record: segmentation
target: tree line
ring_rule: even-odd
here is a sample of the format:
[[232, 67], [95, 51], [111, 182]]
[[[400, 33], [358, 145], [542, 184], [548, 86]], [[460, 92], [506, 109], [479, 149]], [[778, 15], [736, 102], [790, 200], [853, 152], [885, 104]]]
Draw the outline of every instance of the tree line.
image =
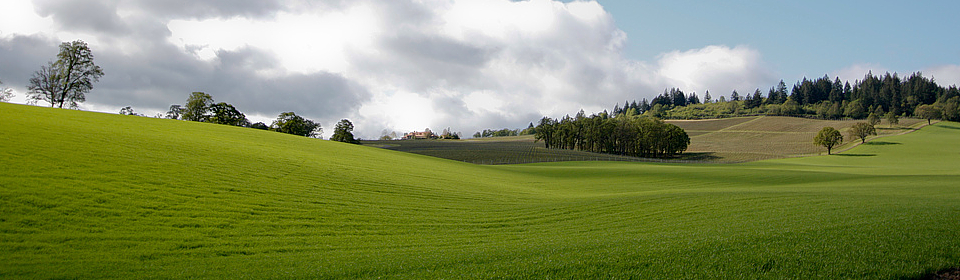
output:
[[831, 79], [828, 75], [815, 79], [804, 78], [789, 89], [782, 79], [777, 85], [770, 88], [765, 93], [759, 89], [749, 94], [743, 94], [733, 91], [728, 98], [722, 95], [714, 100], [709, 91], [705, 92], [701, 101], [695, 93], [686, 94], [677, 88], [670, 89], [650, 100], [626, 101], [622, 107], [618, 102], [612, 110], [612, 115], [646, 115], [659, 118], [684, 119], [716, 118], [749, 115], [767, 115], [808, 117], [824, 119], [864, 119], [874, 115], [881, 118], [890, 118], [890, 116], [903, 116], [919, 117], [932, 116], [936, 119], [960, 121], [960, 91], [957, 86], [943, 87], [918, 72], [904, 78], [895, 73], [876, 76], [869, 72], [864, 78], [853, 83], [840, 81], [838, 77]]
[[[187, 99], [185, 105], [174, 104], [170, 106], [164, 117], [168, 119], [174, 119], [253, 128], [297, 135], [314, 138], [321, 138], [323, 133], [321, 124], [298, 115], [293, 112], [281, 112], [269, 126], [262, 122], [251, 123], [246, 116], [232, 105], [224, 102], [215, 102], [211, 95], [201, 92], [193, 92]], [[354, 125], [348, 119], [341, 119], [336, 125], [330, 140], [357, 144], [360, 140], [353, 137]], [[126, 107], [119, 113], [136, 115], [130, 107]]]
[[546, 148], [578, 150], [629, 156], [662, 158], [675, 156], [685, 151], [691, 140], [684, 130], [675, 125], [664, 123], [661, 119], [645, 116], [628, 116], [624, 114], [612, 117], [606, 112], [588, 116], [581, 110], [575, 117], [565, 116], [559, 120], [547, 117], [541, 119], [535, 129], [535, 141], [543, 141]]

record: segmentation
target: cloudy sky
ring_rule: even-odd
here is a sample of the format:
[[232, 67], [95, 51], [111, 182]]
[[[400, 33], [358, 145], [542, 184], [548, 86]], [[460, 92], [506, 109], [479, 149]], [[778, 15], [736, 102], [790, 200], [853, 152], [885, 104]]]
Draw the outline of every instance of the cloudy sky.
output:
[[713, 96], [768, 88], [782, 79], [789, 85], [805, 77], [837, 76], [853, 82], [868, 71], [909, 73], [920, 71], [944, 85], [960, 84], [959, 1], [942, 1], [628, 1], [388, 0], [275, 1], [241, 0], [0, 0], [0, 79], [17, 93], [14, 102], [23, 103], [28, 79], [43, 64], [55, 58], [59, 42], [79, 40], [88, 42], [105, 74], [80, 108], [114, 113], [126, 105], [151, 116], [173, 104], [182, 104], [191, 91], [204, 91], [216, 100], [233, 104], [253, 120], [268, 122], [281, 112], [292, 111], [322, 123], [329, 135], [334, 122], [345, 117], [353, 121], [362, 138], [377, 138], [383, 130], [402, 132], [449, 127], [466, 135], [485, 128], [519, 128], [544, 116], [558, 117], [580, 111], [597, 112], [629, 99], [651, 98], [670, 86], [702, 95], [708, 89]]

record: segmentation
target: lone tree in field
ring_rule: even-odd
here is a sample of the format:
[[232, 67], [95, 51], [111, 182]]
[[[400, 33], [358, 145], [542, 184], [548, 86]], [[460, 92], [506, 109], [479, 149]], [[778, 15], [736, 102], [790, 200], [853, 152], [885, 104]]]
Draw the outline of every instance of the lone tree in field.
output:
[[333, 134], [330, 139], [332, 141], [336, 141], [348, 143], [359, 144], [359, 142], [354, 137], [352, 133], [354, 126], [348, 119], [343, 119], [336, 124]]
[[820, 130], [818, 134], [814, 139], [814, 143], [821, 146], [828, 148], [828, 155], [831, 154], [832, 148], [842, 143], [843, 137], [841, 133], [832, 127], [825, 127]]
[[865, 143], [865, 138], [871, 135], [877, 135], [876, 131], [874, 126], [869, 123], [865, 122], [858, 122], [852, 126], [849, 133], [853, 138], [857, 138], [861, 139], [861, 143]]
[[210, 108], [213, 104], [214, 100], [210, 95], [202, 92], [193, 92], [188, 98], [185, 108], [183, 108], [181, 118], [184, 120], [190, 121], [205, 122], [210, 116]]
[[940, 109], [932, 105], [919, 105], [915, 110], [914, 114], [920, 117], [928, 120], [928, 125], [931, 124], [931, 119], [938, 119], [943, 115]]
[[85, 102], [85, 94], [93, 89], [93, 83], [98, 81], [104, 75], [102, 69], [93, 62], [94, 57], [86, 42], [78, 40], [71, 42], [65, 42], [60, 45], [59, 53], [55, 62], [50, 62], [39, 70], [35, 72], [29, 83], [28, 90], [28, 98], [35, 101], [44, 101], [50, 103], [51, 108], [55, 106], [61, 108], [66, 104], [69, 108], [76, 108], [80, 102]]

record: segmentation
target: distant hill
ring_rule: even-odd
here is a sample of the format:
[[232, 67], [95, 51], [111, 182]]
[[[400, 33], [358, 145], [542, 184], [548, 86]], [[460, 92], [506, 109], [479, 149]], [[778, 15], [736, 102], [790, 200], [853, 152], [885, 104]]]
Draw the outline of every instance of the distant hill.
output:
[[[502, 137], [491, 137], [462, 140], [411, 140], [389, 141], [365, 141], [365, 145], [479, 164], [508, 164], [567, 161], [642, 161], [696, 163], [726, 163], [814, 155], [827, 152], [823, 148], [813, 144], [813, 138], [822, 127], [831, 126], [844, 132], [855, 123], [864, 120], [824, 120], [790, 117], [766, 116], [697, 120], [665, 120], [684, 129], [692, 139], [688, 150], [678, 158], [662, 160], [658, 159], [644, 159], [572, 150], [546, 149], [542, 143], [536, 143], [533, 135]], [[878, 125], [878, 137], [907, 132], [926, 122], [921, 120], [905, 118], [897, 125], [892, 127], [885, 123]], [[845, 135], [845, 144], [840, 150], [859, 142]]]

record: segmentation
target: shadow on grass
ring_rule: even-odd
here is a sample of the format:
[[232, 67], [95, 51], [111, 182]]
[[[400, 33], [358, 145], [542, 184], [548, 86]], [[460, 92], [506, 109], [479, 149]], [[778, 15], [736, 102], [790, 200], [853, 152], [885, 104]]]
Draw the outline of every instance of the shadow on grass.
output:
[[678, 159], [682, 160], [699, 161], [713, 161], [721, 159], [721, 157], [714, 155], [714, 152], [700, 152], [696, 153], [683, 153]]
[[944, 128], [957, 130], [960, 130], [960, 126], [948, 125], [943, 125], [939, 127]]
[[833, 154], [836, 156], [857, 157], [867, 157], [876, 156], [876, 154], [858, 154], [846, 153], [844, 154]]
[[879, 141], [872, 141], [864, 143], [864, 145], [900, 145], [902, 144], [897, 142]]

